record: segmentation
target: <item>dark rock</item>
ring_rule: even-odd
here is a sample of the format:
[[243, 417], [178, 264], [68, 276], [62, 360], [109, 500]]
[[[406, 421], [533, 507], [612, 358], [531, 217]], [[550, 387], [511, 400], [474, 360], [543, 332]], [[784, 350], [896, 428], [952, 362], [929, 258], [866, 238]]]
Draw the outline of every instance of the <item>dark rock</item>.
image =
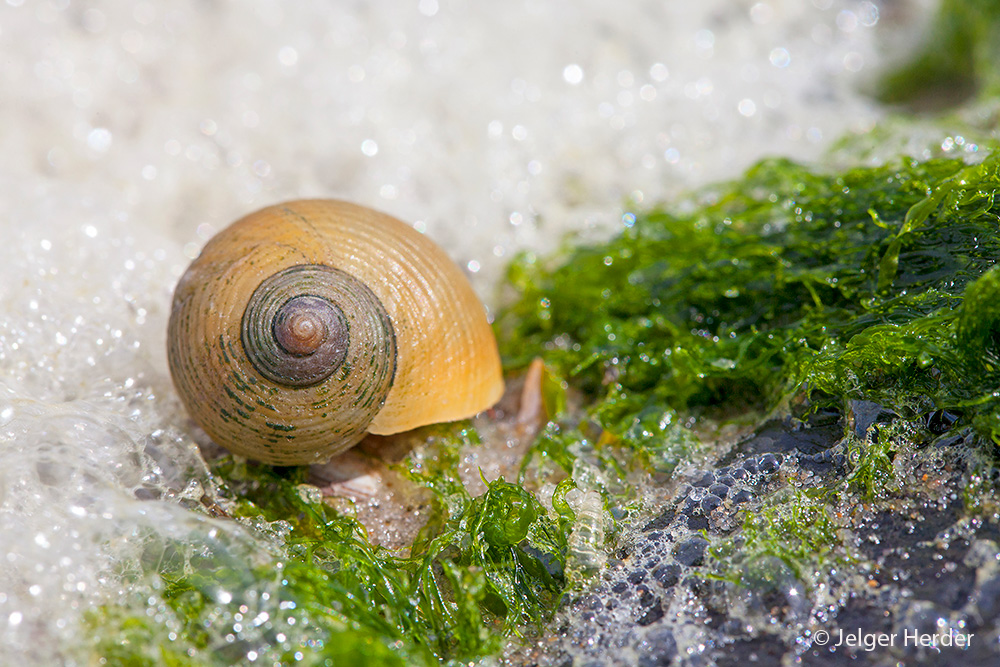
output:
[[798, 465], [804, 469], [819, 475], [842, 475], [846, 473], [846, 458], [840, 448], [822, 451], [816, 454], [808, 455], [798, 455]]
[[667, 508], [657, 517], [646, 524], [642, 530], [645, 532], [664, 529], [673, 522], [675, 516], [675, 512], [673, 508]]
[[958, 414], [945, 410], [937, 410], [927, 415], [925, 422], [925, 426], [932, 434], [940, 435], [948, 432], [959, 418]]
[[707, 515], [722, 504], [722, 500], [718, 495], [710, 494], [701, 501], [701, 508], [703, 513]]
[[748, 479], [749, 475], [748, 471], [744, 467], [740, 466], [742, 467], [733, 468], [730, 474], [734, 479], [740, 481], [744, 481]]
[[651, 592], [648, 588], [643, 587], [643, 589], [639, 591], [639, 602], [640, 606], [644, 608], [649, 607], [655, 602], [653, 601], [658, 601], [658, 598], [654, 598]]
[[726, 498], [730, 490], [730, 487], [726, 485], [721, 483], [713, 484], [709, 489], [710, 493], [722, 499]]
[[849, 629], [864, 628], [866, 632], [877, 633], [892, 633], [892, 620], [882, 610], [873, 605], [873, 601], [853, 594], [848, 600], [843, 609], [837, 614], [836, 619], [837, 626], [842, 629]]
[[891, 410], [871, 401], [859, 400], [852, 400], [849, 404], [850, 414], [853, 420], [853, 430], [859, 439], [864, 440], [868, 435], [869, 430], [879, 423], [888, 423], [896, 414]]
[[[836, 525], [866, 568], [867, 577], [856, 577], [854, 566], [820, 571], [844, 604], [826, 609], [821, 628], [835, 634], [838, 629], [890, 634], [912, 627], [935, 632], [942, 617], [951, 619], [978, 638], [994, 635], [1000, 620], [1000, 575], [990, 571], [994, 548], [978, 546], [973, 558], [968, 556], [970, 545], [989, 540], [1000, 543], [1000, 521], [968, 509], [963, 502], [972, 454], [982, 454], [991, 444], [943, 414], [932, 414], [908, 420], [903, 432], [928, 440], [928, 433], [952, 429], [931, 440], [934, 449], [897, 448], [896, 457], [913, 456], [911, 461], [900, 461], [916, 483], [890, 487], [870, 501], [843, 483], [848, 468], [843, 441], [844, 421], [838, 413], [829, 411], [817, 419], [772, 421], [747, 441], [733, 445], [714, 472], [698, 473], [694, 484], [681, 485], [668, 510], [646, 524], [642, 532], [615, 553], [623, 560], [609, 559], [607, 583], [595, 582], [595, 595], [605, 607], [591, 611], [592, 600], [570, 608], [573, 627], [541, 652], [545, 660], [524, 664], [553, 665], [551, 658], [570, 642], [579, 666], [593, 660], [608, 667], [673, 665], [681, 661], [672, 632], [687, 632], [693, 625], [704, 637], [705, 653], [682, 657], [692, 665], [742, 667], [791, 663], [813, 667], [897, 664], [1000, 664], [1000, 649], [995, 642], [977, 642], [960, 654], [910, 653], [898, 650], [868, 652], [850, 647], [809, 646], [807, 636], [767, 634], [769, 627], [760, 622], [797, 625], [807, 621], [818, 597], [801, 581], [798, 567], [813, 562], [792, 563], [772, 553], [740, 552], [746, 543], [732, 508], [751, 514], [759, 502], [769, 509], [774, 491], [788, 492], [777, 472], [785, 468], [811, 499], [813, 491], [835, 488], [845, 504], [857, 503], [856, 510], [837, 515]], [[698, 567], [708, 562], [710, 540], [731, 529], [725, 545], [734, 551], [737, 581], [709, 576]], [[861, 425], [869, 438], [882, 422], [902, 419], [874, 404], [858, 403], [851, 408], [852, 426]], [[1000, 488], [1000, 468], [981, 468], [982, 479], [987, 488]], [[684, 525], [697, 532], [675, 537]], [[792, 549], [801, 545], [794, 534], [788, 536]]]
[[779, 457], [773, 454], [765, 454], [758, 459], [758, 467], [761, 474], [768, 475], [775, 473], [779, 469], [781, 461]]
[[[773, 420], [767, 422], [757, 430], [753, 436], [737, 444], [731, 455], [735, 458], [741, 455], [751, 457], [767, 453], [796, 453], [813, 454], [829, 448], [840, 441], [844, 432], [839, 413], [829, 411], [814, 414], [805, 422], [793, 419]], [[729, 463], [734, 459], [730, 459], [724, 463]]]
[[751, 639], [745, 639], [730, 643], [722, 647], [713, 656], [715, 667], [746, 667], [750, 665], [777, 665], [782, 664], [782, 657], [785, 653], [785, 648], [780, 638], [772, 635], [762, 635]]
[[659, 598], [657, 598], [652, 606], [636, 621], [638, 626], [648, 626], [662, 619], [665, 614], [662, 608]]
[[674, 551], [674, 556], [675, 560], [683, 565], [692, 566], [696, 566], [701, 565], [704, 561], [704, 556], [708, 541], [700, 535], [696, 535], [689, 538], [677, 546]]
[[885, 559], [884, 572], [907, 572], [908, 576], [900, 581], [899, 585], [912, 591], [915, 599], [924, 600], [954, 611], [961, 610], [969, 601], [974, 591], [976, 572], [962, 562], [969, 545], [964, 540], [952, 542], [947, 549], [941, 550], [932, 545], [909, 549], [906, 558], [901, 554], [893, 554]]
[[681, 571], [680, 565], [670, 563], [659, 567], [652, 572], [653, 578], [662, 586], [666, 588], [674, 586], [679, 579]]
[[749, 502], [753, 498], [752, 494], [749, 490], [745, 489], [740, 489], [734, 493], [731, 499], [733, 503], [738, 504]]
[[[954, 524], [958, 518], [961, 510], [961, 502], [953, 502], [944, 509], [934, 509], [926, 512], [918, 519], [912, 519], [902, 515], [886, 511], [881, 512], [860, 531], [862, 538], [860, 545], [861, 549], [869, 558], [877, 559], [887, 551], [905, 549], [933, 540], [937, 535]], [[869, 535], [874, 536], [875, 540], [867, 539]]]
[[714, 483], [716, 478], [714, 472], [708, 471], [710, 472], [706, 472], [690, 484], [694, 487], [707, 487]]

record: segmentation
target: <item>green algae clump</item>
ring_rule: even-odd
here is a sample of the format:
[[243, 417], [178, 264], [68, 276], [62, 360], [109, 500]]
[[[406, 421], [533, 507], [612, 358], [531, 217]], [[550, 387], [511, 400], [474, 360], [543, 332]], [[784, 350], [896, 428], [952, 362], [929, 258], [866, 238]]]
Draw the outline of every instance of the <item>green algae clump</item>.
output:
[[826, 175], [786, 160], [766, 160], [749, 171], [744, 179], [708, 190], [693, 204], [624, 217], [625, 229], [608, 243], [567, 250], [555, 264], [524, 256], [510, 271], [520, 297], [499, 322], [507, 364], [516, 366], [539, 354], [593, 398], [591, 413], [602, 427], [627, 442], [635, 440], [628, 428], [645, 414], [676, 414], [725, 418], [748, 412], [770, 414], [802, 394], [843, 407], [851, 399], [874, 401], [907, 418], [944, 407], [979, 425], [979, 433], [1000, 442], [987, 417], [998, 413], [996, 365], [990, 362], [997, 305], [991, 295], [998, 278], [990, 269], [1000, 255], [1000, 161], [993, 155], [972, 166], [959, 159], [909, 160]]

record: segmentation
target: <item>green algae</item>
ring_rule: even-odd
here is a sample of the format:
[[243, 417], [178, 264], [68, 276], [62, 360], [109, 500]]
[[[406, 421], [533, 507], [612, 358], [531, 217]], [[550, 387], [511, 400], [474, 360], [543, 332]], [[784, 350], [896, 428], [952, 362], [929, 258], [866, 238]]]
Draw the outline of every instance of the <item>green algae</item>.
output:
[[1000, 164], [993, 155], [972, 166], [958, 159], [910, 160], [826, 175], [785, 160], [764, 161], [749, 171], [745, 179], [707, 191], [692, 210], [626, 214], [624, 231], [606, 244], [571, 249], [554, 264], [523, 256], [509, 272], [520, 298], [500, 319], [502, 350], [509, 365], [520, 366], [538, 354], [592, 398], [591, 416], [601, 427], [626, 443], [642, 449], [644, 425], [646, 433], [696, 417], [723, 419], [749, 411], [767, 415], [801, 395], [842, 408], [850, 398], [877, 402], [905, 417], [941, 408], [953, 409], [982, 435], [1000, 443], [992, 424], [998, 411], [992, 325], [997, 315], [990, 296], [997, 277], [989, 271], [998, 255]]
[[136, 581], [140, 593], [132, 605], [118, 605], [93, 611], [89, 618], [99, 640], [90, 651], [111, 664], [241, 664], [250, 655], [266, 663], [317, 665], [419, 665], [464, 663], [497, 651], [505, 637], [542, 623], [554, 608], [562, 588], [569, 518], [547, 511], [531, 493], [502, 479], [489, 483], [484, 494], [472, 498], [447, 464], [462, 439], [458, 437], [441, 441], [441, 470], [411, 474], [415, 480], [425, 479], [439, 506], [436, 520], [430, 521], [406, 557], [372, 546], [358, 521], [334, 510], [304, 484], [306, 469], [259, 466], [225, 457], [213, 463], [213, 472], [225, 481], [224, 494], [234, 499], [235, 517], [259, 532], [262, 539], [278, 539], [271, 553], [224, 547], [218, 544], [150, 543], [143, 561], [146, 583]]
[[845, 441], [848, 459], [853, 467], [846, 480], [849, 490], [857, 494], [861, 499], [869, 502], [884, 497], [899, 487], [894, 474], [893, 461], [896, 454], [896, 440], [881, 432], [878, 437], [870, 437], [863, 440], [848, 437]]
[[720, 569], [715, 576], [742, 585], [758, 574], [754, 570], [756, 564], [779, 561], [800, 581], [809, 581], [816, 572], [828, 567], [849, 562], [853, 559], [845, 549], [838, 534], [838, 527], [831, 517], [831, 508], [816, 494], [794, 489], [778, 494], [757, 511], [747, 513], [737, 539], [722, 542], [710, 550]]
[[[522, 366], [537, 354], [589, 398], [588, 420], [602, 431], [599, 441], [616, 443], [663, 472], [697, 453], [697, 438], [678, 436], [694, 423], [710, 432], [724, 423], [752, 424], [803, 409], [832, 409], [849, 418], [856, 401], [879, 406], [893, 419], [855, 434], [846, 418], [843, 444], [848, 470], [844, 480], [742, 513], [739, 531], [713, 546], [730, 563], [779, 562], [797, 577], [849, 552], [829, 517], [839, 503], [870, 503], [890, 497], [906, 480], [908, 456], [944, 435], [927, 425], [944, 413], [951, 431], [967, 432], [983, 460], [996, 460], [1000, 436], [1000, 269], [993, 268], [1000, 253], [1000, 159], [991, 154], [973, 165], [959, 159], [910, 160], [828, 174], [785, 160], [767, 160], [752, 168], [743, 179], [704, 191], [697, 199], [665, 209], [624, 215], [622, 232], [605, 244], [570, 248], [551, 261], [523, 255], [509, 272], [520, 297], [500, 320], [502, 351], [509, 366]], [[739, 568], [722, 567], [719, 576], [744, 584]]]

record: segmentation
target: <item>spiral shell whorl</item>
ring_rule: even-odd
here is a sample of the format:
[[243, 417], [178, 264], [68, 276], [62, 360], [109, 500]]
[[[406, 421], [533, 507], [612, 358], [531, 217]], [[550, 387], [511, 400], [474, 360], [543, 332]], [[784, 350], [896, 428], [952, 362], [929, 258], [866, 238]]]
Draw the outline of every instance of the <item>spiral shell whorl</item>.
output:
[[[211, 293], [197, 286], [171, 318], [169, 350], [172, 372], [190, 411], [212, 438], [238, 453], [279, 465], [323, 460], [361, 440], [391, 389], [396, 367], [396, 339], [387, 313], [371, 290], [350, 275], [322, 264], [288, 266], [261, 280], [251, 291], [248, 284], [221, 289], [229, 280], [222, 278]], [[189, 344], [203, 340], [207, 356], [199, 358]]]
[[[395, 373], [396, 353], [395, 337], [389, 317], [378, 298], [363, 284], [346, 273], [325, 265], [296, 265], [278, 272], [263, 281], [252, 295], [242, 318], [242, 345], [254, 368], [270, 381], [291, 387], [307, 387], [324, 381], [341, 368], [348, 356], [353, 328], [355, 340], [355, 355], [360, 348], [373, 359], [378, 367], [366, 369], [367, 379], [384, 388], [376, 393], [383, 403]], [[359, 364], [350, 362], [347, 372]]]

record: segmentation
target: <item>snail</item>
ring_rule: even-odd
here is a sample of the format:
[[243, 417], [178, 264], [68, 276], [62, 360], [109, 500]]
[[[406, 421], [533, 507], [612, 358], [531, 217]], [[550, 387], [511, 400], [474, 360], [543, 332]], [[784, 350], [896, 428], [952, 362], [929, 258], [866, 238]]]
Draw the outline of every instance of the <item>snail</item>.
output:
[[358, 443], [367, 433], [389, 435], [429, 424], [464, 419], [494, 405], [504, 388], [496, 342], [483, 307], [464, 275], [440, 247], [405, 223], [375, 210], [337, 200], [300, 200], [268, 207], [238, 220], [211, 239], [177, 283], [168, 328], [168, 362], [176, 388], [193, 420], [217, 443], [235, 453], [275, 466], [320, 463]]

